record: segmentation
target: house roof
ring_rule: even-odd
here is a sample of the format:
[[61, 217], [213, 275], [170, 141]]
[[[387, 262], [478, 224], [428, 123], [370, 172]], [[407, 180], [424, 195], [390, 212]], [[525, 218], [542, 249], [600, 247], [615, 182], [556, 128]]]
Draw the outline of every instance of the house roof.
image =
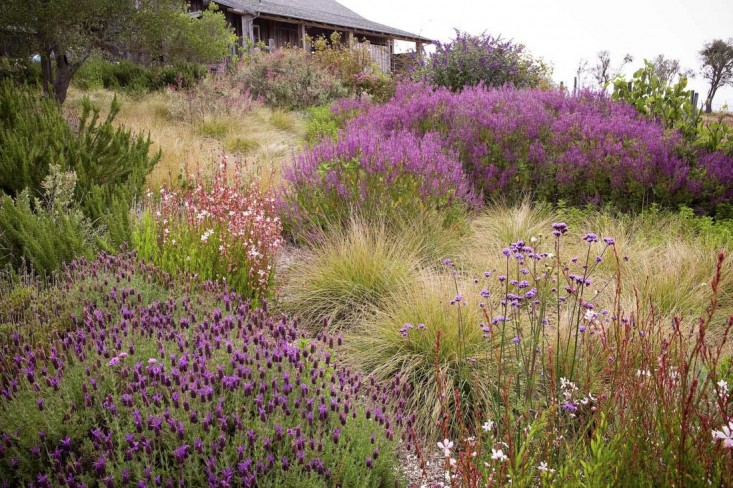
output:
[[218, 3], [253, 14], [283, 17], [342, 27], [388, 35], [394, 38], [413, 41], [432, 42], [432, 40], [412, 33], [371, 21], [365, 18], [334, 0], [214, 0]]

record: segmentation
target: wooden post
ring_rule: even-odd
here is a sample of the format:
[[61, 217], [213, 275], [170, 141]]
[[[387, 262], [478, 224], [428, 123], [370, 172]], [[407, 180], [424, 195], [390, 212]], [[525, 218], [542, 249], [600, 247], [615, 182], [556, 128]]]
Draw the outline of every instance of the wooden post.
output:
[[577, 96], [578, 86], [578, 76], [574, 77], [573, 88], [573, 97]]
[[276, 49], [275, 39], [273, 38], [269, 38], [267, 48], [269, 53], [273, 53]]
[[251, 15], [245, 14], [241, 16], [242, 26], [242, 41], [246, 48], [249, 44], [254, 42], [254, 34], [253, 23], [254, 17]]
[[304, 23], [300, 23], [302, 24], [299, 24], [299, 36], [301, 41], [301, 45], [302, 49], [308, 52], [310, 52], [310, 43], [308, 42], [307, 35], [306, 27]]
[[422, 63], [424, 59], [424, 51], [423, 42], [421, 41], [416, 41], [416, 53], [418, 61]]

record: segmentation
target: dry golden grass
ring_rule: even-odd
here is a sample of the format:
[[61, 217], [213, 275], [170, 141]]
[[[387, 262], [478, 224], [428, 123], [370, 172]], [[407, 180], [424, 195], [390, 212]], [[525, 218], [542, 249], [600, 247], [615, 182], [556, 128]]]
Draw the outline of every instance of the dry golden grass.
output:
[[[299, 115], [260, 107], [243, 117], [217, 114], [209, 114], [203, 121], [194, 123], [173, 119], [170, 115], [171, 93], [158, 92], [135, 97], [117, 93], [122, 108], [115, 122], [139, 133], [150, 134], [155, 150], [162, 149], [162, 159], [148, 178], [148, 187], [155, 188], [171, 183], [182, 172], [189, 172], [218, 161], [224, 155], [245, 159], [248, 168], [260, 175], [268, 175], [263, 180], [267, 186], [279, 183], [281, 167], [304, 140], [305, 122]], [[81, 91], [71, 88], [66, 106], [77, 110], [81, 100], [86, 95], [106, 113], [115, 94], [108, 90]]]
[[[619, 219], [603, 213], [589, 213], [585, 216], [568, 221], [572, 230], [562, 239], [561, 259], [565, 261], [576, 256], [581, 262], [586, 258], [587, 246], [582, 237], [587, 231], [614, 238], [622, 264], [622, 308], [627, 311], [637, 310], [636, 297], [638, 297], [640, 312], [650, 312], [650, 303], [654, 304], [655, 313], [669, 319], [676, 315], [689, 320], [703, 314], [709, 305], [711, 296], [710, 283], [714, 275], [717, 255], [720, 250], [725, 251], [728, 257], [724, 265], [719, 297], [720, 310], [718, 317], [726, 317], [733, 312], [733, 243], [721, 244], [710, 240], [708, 235], [694, 236], [684, 229], [685, 222], [674, 214]], [[474, 220], [473, 229], [457, 261], [462, 268], [472, 276], [479, 276], [483, 271], [502, 270], [507, 263], [500, 251], [510, 243], [520, 239], [527, 241], [533, 236], [544, 242], [543, 249], [553, 253], [553, 239], [550, 233], [551, 222], [565, 220], [561, 215], [544, 207], [536, 207], [526, 203], [515, 207], [495, 206], [486, 210]], [[612, 309], [615, 292], [615, 259], [609, 249], [595, 270], [591, 292], [598, 293], [593, 301], [598, 308]], [[604, 246], [599, 243], [590, 256], [592, 261]]]

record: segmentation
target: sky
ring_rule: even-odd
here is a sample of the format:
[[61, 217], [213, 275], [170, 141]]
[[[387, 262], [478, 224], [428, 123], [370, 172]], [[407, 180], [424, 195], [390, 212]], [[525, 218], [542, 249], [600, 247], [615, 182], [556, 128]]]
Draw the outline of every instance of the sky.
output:
[[[338, 0], [344, 5], [370, 20], [445, 42], [453, 37], [454, 27], [472, 34], [486, 32], [524, 44], [533, 55], [541, 57], [553, 65], [553, 80], [571, 86], [580, 60], [585, 57], [592, 64], [597, 52], [603, 50], [610, 51], [613, 66], [619, 65], [626, 52], [634, 56], [634, 61], [623, 71], [628, 75], [643, 65], [643, 58], [651, 59], [658, 54], [664, 54], [666, 58], [680, 59], [681, 66], [695, 70], [696, 78], [689, 81], [688, 87], [700, 92], [700, 103], [706, 97], [708, 85], [699, 73], [701, 67], [698, 54], [704, 43], [712, 40], [733, 38], [733, 0], [614, 0], [610, 2], [587, 0], [506, 0], [502, 1], [478, 0]], [[733, 86], [718, 89], [712, 105], [717, 109], [726, 103], [733, 112]], [[414, 44], [408, 43], [397, 48], [414, 48]]]

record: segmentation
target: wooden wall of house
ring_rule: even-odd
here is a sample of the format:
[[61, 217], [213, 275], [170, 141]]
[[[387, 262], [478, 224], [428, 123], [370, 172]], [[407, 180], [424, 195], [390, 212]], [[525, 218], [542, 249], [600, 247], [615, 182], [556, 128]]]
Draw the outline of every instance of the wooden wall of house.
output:
[[242, 22], [241, 15], [233, 13], [226, 9], [224, 11], [225, 17], [230, 26], [232, 26], [238, 38], [241, 39], [243, 35], [242, 28]]
[[255, 41], [261, 41], [267, 44], [270, 39], [274, 39], [276, 48], [280, 48], [286, 46], [300, 46], [302, 41], [299, 34], [300, 28], [299, 24], [276, 21], [271, 19], [255, 18], [253, 22], [255, 29]]

